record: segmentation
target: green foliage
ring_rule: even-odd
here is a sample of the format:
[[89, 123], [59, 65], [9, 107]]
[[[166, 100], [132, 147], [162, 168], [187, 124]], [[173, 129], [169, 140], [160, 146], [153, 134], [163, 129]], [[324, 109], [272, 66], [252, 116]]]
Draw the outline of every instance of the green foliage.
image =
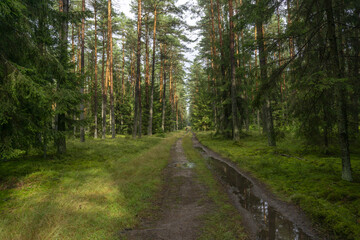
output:
[[356, 179], [354, 183], [343, 181], [337, 173], [341, 170], [341, 159], [325, 155], [318, 150], [312, 149], [308, 149], [297, 139], [293, 137], [287, 136], [279, 142], [276, 148], [267, 147], [263, 137], [254, 134], [243, 139], [236, 145], [232, 141], [220, 138], [212, 137], [210, 133], [198, 133], [197, 135], [203, 144], [218, 152], [234, 161], [241, 168], [250, 172], [256, 177], [268, 184], [271, 190], [272, 190], [285, 200], [290, 201], [298, 205], [311, 217], [315, 224], [320, 226], [323, 230], [331, 234], [337, 239], [357, 239], [360, 233], [360, 228], [358, 222], [360, 218], [359, 205], [360, 192], [358, 190], [360, 186], [360, 155], [357, 153], [352, 155], [354, 175]]
[[191, 97], [190, 119], [191, 119], [192, 127], [196, 130], [204, 130], [204, 131], [208, 130], [213, 129], [213, 111], [212, 106], [215, 102], [211, 99], [213, 97], [209, 91], [209, 83], [204, 70], [203, 69], [200, 62], [194, 62], [191, 69], [189, 82], [191, 94], [192, 98]]
[[68, 71], [67, 57], [59, 57], [67, 54], [67, 49], [63, 55], [59, 45], [59, 14], [53, 7], [54, 1], [50, 0], [40, 1], [14, 0], [16, 1], [2, 1], [0, 7], [2, 23], [0, 27], [0, 32], [4, 39], [0, 43], [0, 146], [0, 160], [16, 157], [32, 148], [46, 149], [48, 144], [56, 134], [52, 125], [53, 118], [57, 113], [68, 114], [73, 113], [80, 100], [76, 77]]

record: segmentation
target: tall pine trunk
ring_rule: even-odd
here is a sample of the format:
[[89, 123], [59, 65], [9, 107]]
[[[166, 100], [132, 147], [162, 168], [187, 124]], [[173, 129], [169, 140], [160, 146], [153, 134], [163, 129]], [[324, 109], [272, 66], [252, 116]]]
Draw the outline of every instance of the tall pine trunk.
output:
[[114, 94], [113, 73], [113, 51], [112, 30], [112, 11], [111, 6], [112, 8], [111, 0], [108, 0], [108, 47], [109, 51], [108, 49], [109, 66], [108, 64], [109, 70], [106, 72], [108, 73], [108, 77], [107, 78], [109, 82], [110, 86], [110, 108], [111, 124], [111, 128], [112, 138], [115, 138], [116, 134], [115, 129], [115, 120], [114, 99]]
[[[103, 46], [102, 65], [102, 139], [105, 139], [106, 137], [106, 114], [107, 96], [107, 88], [105, 78], [105, 49], [106, 35], [104, 30], [103, 33]], [[106, 61], [107, 63], [107, 60]]]
[[214, 96], [213, 101], [213, 107], [214, 123], [215, 129], [218, 129], [218, 111], [216, 102], [218, 98], [217, 89], [216, 77], [216, 73], [218, 69], [215, 63], [217, 55], [216, 42], [215, 37], [216, 33], [215, 30], [214, 7], [213, 0], [210, 1], [211, 22], [212, 32], [211, 36], [212, 42], [212, 57], [213, 83], [213, 92]]
[[140, 88], [141, 74], [140, 76], [141, 65], [140, 67], [141, 61], [141, 11], [141, 0], [138, 0], [138, 9], [137, 30], [138, 34], [137, 43], [137, 70], [136, 74], [135, 93], [135, 100], [134, 115], [133, 134], [133, 138], [135, 138], [136, 137], [139, 123], [139, 111], [140, 109], [139, 104]]
[[146, 104], [149, 104], [149, 95], [150, 77], [150, 71], [149, 54], [149, 30], [148, 15], [146, 15], [146, 25], [145, 30], [146, 28], [145, 37], [145, 50], [146, 48], [145, 55], [145, 80], [146, 88], [145, 86], [146, 94]]
[[229, 11], [230, 31], [230, 55], [231, 75], [231, 94], [232, 114], [232, 122], [233, 140], [237, 141], [240, 139], [238, 123], [238, 119], [236, 93], [236, 77], [234, 53], [234, 36], [233, 9], [232, 0], [229, 0]]
[[166, 45], [164, 45], [163, 48], [163, 55], [165, 59], [163, 65], [163, 82], [162, 99], [162, 118], [161, 127], [163, 132], [165, 132], [165, 123], [166, 105], [166, 66], [167, 62], [166, 57]]
[[151, 86], [150, 94], [150, 98], [149, 115], [148, 131], [148, 135], [152, 136], [153, 118], [153, 109], [154, 91], [155, 71], [155, 66], [156, 46], [156, 35], [157, 15], [157, 7], [155, 4], [154, 11], [154, 18], [153, 37], [153, 47], [152, 66]]
[[[259, 53], [261, 80], [263, 83], [268, 80], [267, 79], [267, 65], [266, 60], [267, 56], [264, 43], [263, 24], [262, 20], [258, 20], [256, 24], [257, 30], [257, 34], [258, 34], [257, 38]], [[265, 127], [266, 125], [266, 130], [268, 138], [268, 145], [271, 146], [276, 146], [275, 134], [274, 130], [272, 114], [271, 102], [270, 93], [271, 90], [267, 90], [270, 92], [266, 93], [265, 100], [265, 102], [263, 106], [264, 122]]]
[[97, 10], [96, 1], [94, 1], [94, 19], [95, 29], [94, 36], [95, 40], [94, 45], [94, 62], [95, 67], [94, 82], [94, 126], [95, 124], [94, 133], [94, 137], [95, 139], [98, 138], [98, 115], [97, 117], [98, 109], [98, 98], [97, 94], [98, 86], [98, 74], [97, 55]]
[[[85, 71], [85, 58], [84, 54], [85, 50], [85, 0], [82, 0], [82, 11], [83, 15], [81, 29], [81, 82], [80, 93], [83, 94], [84, 94]], [[81, 142], [85, 142], [85, 130], [83, 124], [84, 123], [81, 123], [80, 130], [80, 140]], [[80, 106], [80, 121], [84, 121], [84, 105], [83, 101], [81, 101]]]
[[[62, 18], [60, 34], [60, 61], [64, 68], [67, 64], [67, 54], [68, 22], [69, 0], [60, 0], [59, 9], [66, 17]], [[56, 132], [55, 142], [57, 150], [57, 154], [62, 154], [66, 153], [66, 140], [65, 135], [66, 127], [65, 123], [66, 119], [65, 113], [59, 113], [55, 118], [55, 126], [57, 133]], [[60, 78], [58, 82], [57, 87], [59, 90], [65, 83], [65, 78]]]

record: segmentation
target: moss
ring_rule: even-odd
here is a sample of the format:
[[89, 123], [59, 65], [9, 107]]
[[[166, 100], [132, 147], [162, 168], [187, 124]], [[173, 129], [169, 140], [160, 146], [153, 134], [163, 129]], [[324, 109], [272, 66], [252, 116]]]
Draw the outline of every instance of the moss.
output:
[[0, 172], [1, 179], [0, 200], [0, 239], [19, 239], [23, 240], [32, 239], [117, 239], [117, 232], [125, 228], [133, 228], [140, 220], [144, 210], [152, 207], [152, 199], [161, 186], [161, 173], [170, 156], [170, 149], [177, 137], [176, 135], [167, 135], [165, 139], [154, 137], [145, 137], [134, 140], [130, 138], [119, 137], [115, 139], [89, 139], [84, 143], [74, 140], [68, 141], [68, 153], [60, 159], [54, 156], [45, 160], [41, 157], [33, 156], [8, 162], [1, 163]]
[[360, 216], [360, 183], [359, 179], [360, 175], [360, 153], [353, 154], [351, 157], [352, 161], [352, 167], [355, 181], [351, 183], [341, 180], [341, 159], [334, 156], [324, 155], [315, 148], [307, 147], [299, 140], [290, 136], [286, 136], [277, 143], [277, 147], [273, 148], [266, 146], [266, 141], [263, 137], [254, 133], [241, 139], [240, 142], [234, 145], [232, 141], [220, 138], [212, 137], [211, 132], [197, 134], [200, 141], [205, 145], [227, 157], [236, 163], [241, 168], [250, 172], [256, 177], [268, 184], [269, 187], [284, 200], [290, 201], [298, 205], [311, 217], [315, 224], [321, 227], [324, 231], [334, 235], [338, 239], [357, 239], [360, 234], [360, 226], [359, 222]]

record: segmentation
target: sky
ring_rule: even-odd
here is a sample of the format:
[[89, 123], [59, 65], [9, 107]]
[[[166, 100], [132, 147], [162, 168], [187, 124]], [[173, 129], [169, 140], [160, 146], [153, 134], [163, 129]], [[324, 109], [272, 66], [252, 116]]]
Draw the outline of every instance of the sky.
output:
[[[113, 7], [117, 13], [124, 12], [126, 16], [133, 19], [136, 17], [135, 14], [131, 13], [130, 6], [131, 0], [112, 0], [112, 3]], [[190, 43], [185, 44], [190, 48], [190, 51], [185, 53], [185, 56], [189, 61], [193, 61], [196, 56], [198, 52], [195, 48], [197, 43], [195, 41], [194, 43]], [[192, 19], [191, 17], [191, 13], [186, 13], [185, 15], [185, 19], [188, 25], [196, 25], [197, 19]], [[194, 40], [198, 38], [197, 33], [196, 31], [192, 32], [187, 32], [185, 33], [190, 39]], [[195, 1], [187, 0], [178, 0], [177, 3], [178, 6], [183, 4], [187, 4], [187, 1], [191, 3]], [[186, 63], [186, 67], [189, 68], [191, 64], [192, 63]]]

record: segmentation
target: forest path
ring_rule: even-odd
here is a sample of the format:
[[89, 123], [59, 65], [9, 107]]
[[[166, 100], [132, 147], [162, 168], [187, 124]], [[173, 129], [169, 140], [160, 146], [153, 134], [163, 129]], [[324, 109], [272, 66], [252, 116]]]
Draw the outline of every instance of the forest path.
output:
[[179, 239], [196, 239], [199, 235], [202, 224], [201, 216], [207, 213], [211, 208], [212, 204], [210, 199], [207, 195], [207, 190], [205, 186], [198, 181], [193, 164], [189, 162], [185, 155], [182, 145], [182, 139], [179, 139], [172, 148], [171, 153], [171, 159], [168, 165], [164, 171], [164, 176], [165, 182], [160, 197], [159, 204], [158, 219], [145, 220], [138, 229], [127, 231], [125, 235], [127, 239], [171, 239], [175, 240]]

